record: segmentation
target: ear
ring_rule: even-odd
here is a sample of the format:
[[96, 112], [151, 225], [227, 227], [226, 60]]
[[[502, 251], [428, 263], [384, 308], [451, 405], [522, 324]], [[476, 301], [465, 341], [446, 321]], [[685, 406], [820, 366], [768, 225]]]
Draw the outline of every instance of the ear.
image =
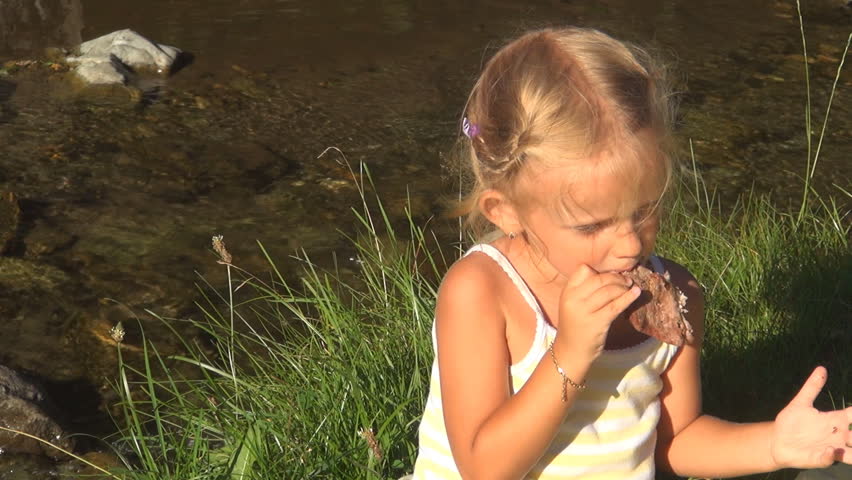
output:
[[478, 200], [478, 207], [485, 217], [507, 235], [512, 232], [519, 233], [524, 229], [520, 221], [518, 209], [503, 193], [493, 189], [488, 189], [483, 191]]

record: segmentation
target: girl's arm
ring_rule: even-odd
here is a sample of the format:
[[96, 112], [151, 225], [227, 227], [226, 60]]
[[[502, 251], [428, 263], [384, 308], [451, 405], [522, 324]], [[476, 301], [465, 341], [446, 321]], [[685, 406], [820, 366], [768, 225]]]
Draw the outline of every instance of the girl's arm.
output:
[[[663, 377], [664, 386], [661, 394], [662, 414], [659, 426], [656, 458], [658, 466], [682, 476], [707, 477], [731, 477], [771, 471], [788, 467], [811, 468], [829, 466], [835, 459], [852, 463], [852, 455], [844, 443], [851, 440], [847, 426], [852, 420], [852, 410], [829, 412], [817, 412], [812, 404], [825, 382], [825, 371], [821, 367], [815, 370], [795, 399], [778, 416], [774, 422], [740, 424], [728, 422], [701, 413], [701, 393], [699, 364], [700, 350], [704, 329], [703, 294], [695, 279], [682, 267], [671, 262], [666, 262], [673, 281], [688, 297], [687, 318], [694, 327], [696, 341], [680, 350]], [[847, 427], [834, 429], [838, 424]]]
[[688, 300], [686, 317], [694, 329], [695, 342], [682, 347], [663, 376], [663, 389], [661, 393], [662, 412], [658, 430], [656, 461], [659, 468], [671, 471], [681, 476], [724, 477], [773, 470], [774, 466], [770, 459], [768, 441], [770, 424], [736, 425], [702, 414], [700, 372], [700, 351], [704, 335], [704, 300], [701, 288], [688, 271], [679, 265], [666, 260], [666, 268], [669, 272], [673, 283], [686, 294]]
[[[455, 463], [465, 479], [515, 479], [523, 477], [544, 454], [571, 408], [577, 391], [569, 386], [567, 392], [567, 401], [562, 401], [562, 378], [557, 371], [549, 354], [543, 356], [523, 388], [513, 395], [509, 375], [510, 361], [507, 343], [505, 313], [500, 301], [495, 277], [504, 275], [492, 261], [471, 256], [457, 263], [450, 269], [440, 288], [436, 310], [437, 353], [440, 372], [442, 403], [445, 423]], [[588, 357], [579, 349], [556, 349], [558, 362], [570, 379], [581, 384], [593, 359]], [[605, 303], [621, 311], [634, 300], [627, 287], [622, 284], [617, 287], [604, 285], [602, 290], [619, 299]], [[611, 275], [602, 278], [621, 281], [619, 276]]]

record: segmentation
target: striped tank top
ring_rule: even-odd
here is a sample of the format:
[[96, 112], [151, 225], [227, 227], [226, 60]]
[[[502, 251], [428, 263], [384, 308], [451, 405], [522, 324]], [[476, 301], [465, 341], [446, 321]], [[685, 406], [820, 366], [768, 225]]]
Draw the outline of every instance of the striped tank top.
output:
[[[525, 478], [531, 479], [638, 480], [653, 480], [655, 476], [654, 453], [656, 441], [656, 429], [660, 415], [660, 402], [658, 396], [662, 388], [661, 375], [677, 351], [676, 347], [650, 337], [635, 346], [617, 350], [605, 350], [593, 364], [586, 377], [587, 388], [580, 393], [549, 448]], [[461, 479], [453, 460], [444, 423], [441, 401], [438, 363], [436, 358], [432, 365], [430, 391], [418, 431], [419, 445], [413, 480]], [[498, 249], [486, 244], [478, 244], [465, 253], [482, 252], [495, 260], [512, 280], [536, 315], [536, 331], [531, 349], [520, 361], [509, 368], [514, 392], [520, 391], [547, 350], [557, 331], [545, 319], [542, 309], [525, 283], [506, 257]], [[651, 261], [655, 271], [662, 273], [663, 268], [659, 258], [651, 256]], [[434, 324], [432, 330], [433, 348], [437, 351]]]

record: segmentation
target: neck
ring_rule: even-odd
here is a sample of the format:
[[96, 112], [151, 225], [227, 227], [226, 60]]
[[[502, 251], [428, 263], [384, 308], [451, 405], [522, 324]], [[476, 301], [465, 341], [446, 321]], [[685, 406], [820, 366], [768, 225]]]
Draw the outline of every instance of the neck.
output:
[[511, 239], [504, 238], [499, 240], [497, 245], [512, 261], [513, 265], [520, 270], [522, 275], [527, 282], [538, 285], [561, 289], [567, 283], [567, 278], [553, 267], [542, 250], [520, 238]]

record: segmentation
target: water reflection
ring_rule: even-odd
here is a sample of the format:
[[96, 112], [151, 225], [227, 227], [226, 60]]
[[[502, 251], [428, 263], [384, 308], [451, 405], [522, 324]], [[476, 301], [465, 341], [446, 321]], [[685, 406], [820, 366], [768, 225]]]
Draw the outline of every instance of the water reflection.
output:
[[47, 47], [70, 47], [81, 43], [84, 24], [81, 0], [2, 0], [0, 4], [0, 52], [16, 54], [26, 53]]

